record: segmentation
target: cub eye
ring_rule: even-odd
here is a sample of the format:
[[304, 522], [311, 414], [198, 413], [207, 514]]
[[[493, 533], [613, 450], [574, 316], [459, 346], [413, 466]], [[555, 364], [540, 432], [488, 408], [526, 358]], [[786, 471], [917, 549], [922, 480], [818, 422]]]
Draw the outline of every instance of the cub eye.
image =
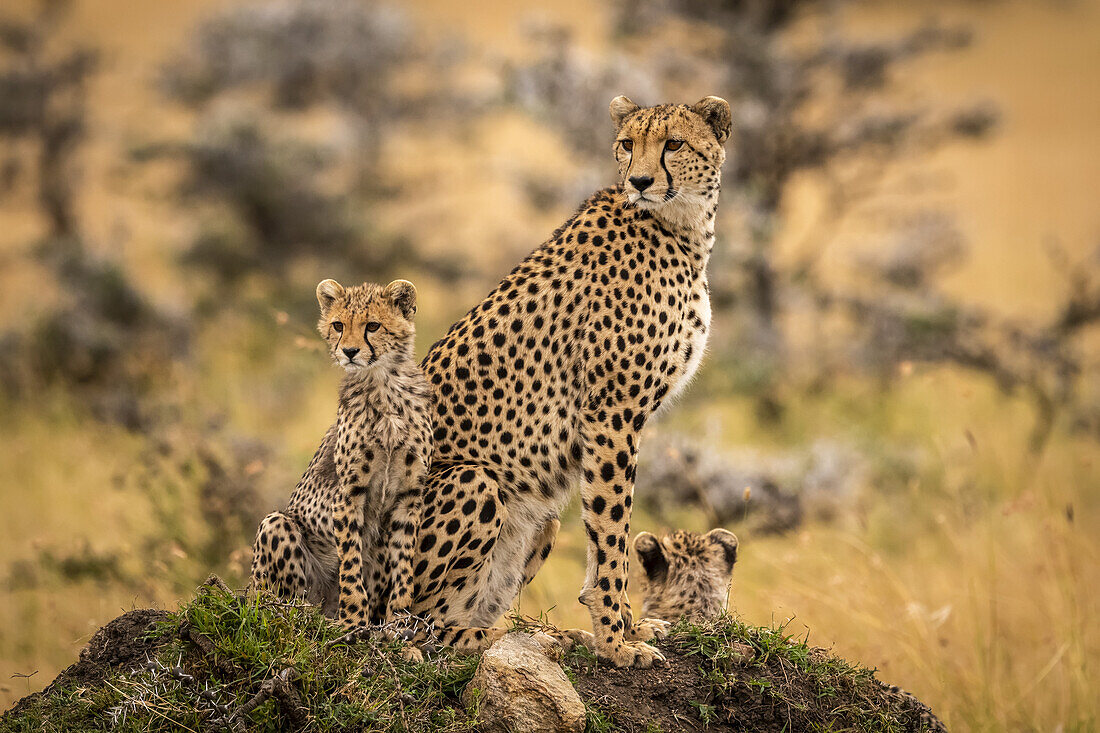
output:
[[683, 145], [683, 140], [668, 140], [665, 145], [666, 150], [671, 151], [675, 151], [680, 149]]
[[378, 330], [382, 325], [378, 322], [370, 322], [366, 324], [366, 331], [370, 332], [374, 332]]
[[341, 321], [335, 321], [330, 324], [334, 330], [339, 333], [343, 331], [344, 325]]
[[631, 152], [633, 148], [633, 140], [618, 140], [619, 143], [626, 152]]

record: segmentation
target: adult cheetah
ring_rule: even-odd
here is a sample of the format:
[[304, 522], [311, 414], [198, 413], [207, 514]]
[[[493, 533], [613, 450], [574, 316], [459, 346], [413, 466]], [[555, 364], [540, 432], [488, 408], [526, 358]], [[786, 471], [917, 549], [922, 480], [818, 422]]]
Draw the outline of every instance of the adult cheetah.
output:
[[598, 192], [430, 349], [422, 364], [436, 396], [433, 460], [426, 483], [416, 558], [413, 612], [432, 618], [442, 643], [480, 649], [502, 632], [490, 628], [535, 574], [555, 543], [560, 513], [577, 483], [581, 488], [583, 518], [588, 537], [587, 572], [579, 600], [591, 610], [595, 639], [582, 632], [599, 656], [618, 666], [648, 666], [664, 657], [646, 641], [668, 629], [665, 621], [634, 622], [627, 596], [627, 542], [637, 454], [641, 433], [650, 416], [688, 383], [703, 357], [710, 317], [706, 268], [712, 247], [725, 143], [732, 129], [729, 104], [710, 96], [691, 106], [667, 104], [643, 109], [621, 95], [609, 104], [617, 132], [614, 148], [621, 184]]

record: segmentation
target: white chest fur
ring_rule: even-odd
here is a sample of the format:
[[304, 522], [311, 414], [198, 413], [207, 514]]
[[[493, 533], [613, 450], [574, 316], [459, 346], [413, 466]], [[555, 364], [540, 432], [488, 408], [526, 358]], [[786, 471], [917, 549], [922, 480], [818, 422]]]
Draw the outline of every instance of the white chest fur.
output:
[[406, 419], [395, 412], [386, 410], [381, 410], [371, 414], [365, 426], [367, 442], [375, 443], [385, 453], [393, 452], [407, 441], [410, 429]]
[[676, 373], [669, 397], [675, 397], [688, 385], [699, 367], [706, 350], [706, 346], [710, 328], [711, 310], [708, 285], [705, 278], [700, 278], [692, 290], [684, 315], [684, 337], [680, 346], [682, 365]]

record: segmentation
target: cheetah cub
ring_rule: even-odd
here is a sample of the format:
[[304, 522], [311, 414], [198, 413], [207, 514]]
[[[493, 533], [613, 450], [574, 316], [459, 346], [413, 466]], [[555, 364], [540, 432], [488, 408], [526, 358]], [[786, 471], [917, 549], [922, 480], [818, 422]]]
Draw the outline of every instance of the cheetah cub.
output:
[[412, 551], [422, 512], [421, 483], [430, 460], [430, 387], [413, 358], [416, 290], [409, 281], [397, 280], [384, 287], [370, 283], [346, 288], [330, 278], [319, 283], [316, 292], [321, 314], [318, 327], [335, 362], [347, 372], [340, 389], [337, 415], [293, 493], [286, 510], [268, 515], [261, 523], [255, 539], [251, 580], [253, 587], [267, 586], [284, 596], [302, 596], [351, 629], [389, 620], [412, 603]]
[[[680, 530], [659, 539], [649, 532], [639, 532], [633, 543], [635, 554], [643, 566], [644, 576], [642, 583], [643, 612], [645, 616], [673, 621], [683, 617], [693, 622], [702, 622], [718, 617], [725, 608], [734, 565], [737, 561], [738, 541], [733, 533], [719, 528], [702, 535], [688, 530]], [[947, 733], [947, 729], [926, 704], [902, 688], [876, 680], [875, 682], [897, 705], [914, 712], [919, 723], [919, 730], [935, 733]], [[751, 647], [734, 642], [750, 658], [753, 653]]]
[[642, 590], [644, 616], [672, 621], [684, 616], [693, 621], [701, 621], [717, 617], [725, 609], [733, 568], [737, 560], [738, 540], [733, 533], [719, 528], [702, 535], [691, 531], [680, 530], [660, 539], [648, 532], [638, 533], [633, 544], [635, 554], [643, 567]]

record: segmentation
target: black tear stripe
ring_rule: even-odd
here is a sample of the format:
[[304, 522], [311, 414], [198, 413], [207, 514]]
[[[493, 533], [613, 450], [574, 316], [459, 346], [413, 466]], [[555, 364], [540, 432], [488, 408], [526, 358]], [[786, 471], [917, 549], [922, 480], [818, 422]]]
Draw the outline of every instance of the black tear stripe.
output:
[[663, 150], [662, 151], [660, 160], [662, 169], [664, 170], [666, 177], [666, 191], [673, 190], [673, 183], [671, 174], [667, 167], [665, 158], [667, 151]]
[[371, 356], [371, 364], [376, 360], [376, 353], [374, 348], [371, 344], [368, 337], [364, 336], [364, 341], [370, 350]]

